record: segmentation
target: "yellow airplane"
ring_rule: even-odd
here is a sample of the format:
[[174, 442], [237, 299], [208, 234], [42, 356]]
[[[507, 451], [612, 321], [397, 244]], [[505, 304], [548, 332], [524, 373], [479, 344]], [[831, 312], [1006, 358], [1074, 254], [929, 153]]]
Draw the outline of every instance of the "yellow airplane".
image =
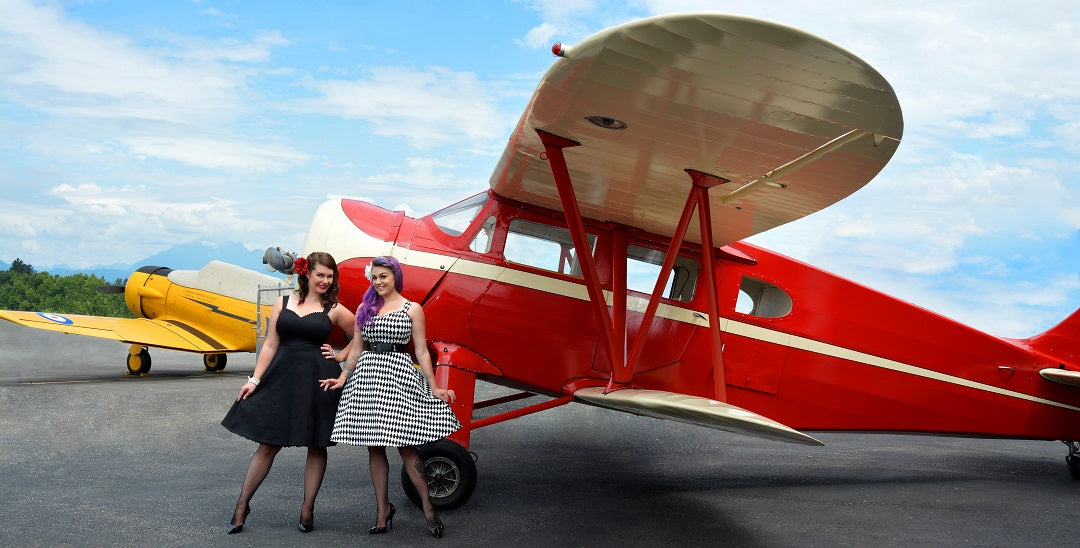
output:
[[[264, 262], [276, 262], [289, 277], [284, 280], [219, 261], [212, 261], [200, 270], [176, 270], [155, 266], [143, 266], [130, 276], [123, 290], [127, 307], [138, 318], [118, 318], [38, 312], [0, 311], [0, 318], [29, 327], [116, 340], [130, 344], [126, 363], [128, 375], [147, 375], [152, 365], [148, 346], [202, 354], [206, 371], [222, 371], [227, 363], [226, 353], [256, 351], [260, 337], [264, 337], [274, 296], [292, 289], [291, 264], [295, 254], [276, 252], [271, 248], [264, 257]], [[268, 297], [259, 299], [260, 290], [270, 293]]]

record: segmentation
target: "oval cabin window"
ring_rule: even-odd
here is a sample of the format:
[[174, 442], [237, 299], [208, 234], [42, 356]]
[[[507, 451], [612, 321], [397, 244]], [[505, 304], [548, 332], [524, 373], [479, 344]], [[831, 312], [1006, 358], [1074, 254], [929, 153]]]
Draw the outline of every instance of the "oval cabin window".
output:
[[785, 316], [792, 311], [792, 300], [788, 294], [773, 284], [747, 276], [742, 276], [739, 295], [735, 310], [740, 313], [765, 318], [777, 318]]

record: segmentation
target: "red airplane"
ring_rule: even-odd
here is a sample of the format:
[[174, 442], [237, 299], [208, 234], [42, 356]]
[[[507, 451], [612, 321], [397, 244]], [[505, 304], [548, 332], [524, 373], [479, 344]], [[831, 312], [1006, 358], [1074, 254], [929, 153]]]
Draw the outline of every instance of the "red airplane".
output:
[[[868, 64], [833, 44], [795, 29], [754, 19], [706, 14], [652, 17], [607, 29], [572, 47], [556, 44], [551, 51], [559, 57], [541, 81], [491, 177], [490, 190], [419, 219], [350, 199], [325, 203], [315, 215], [305, 249], [330, 251], [341, 263], [344, 303], [356, 304], [368, 284], [361, 273], [373, 256], [393, 255], [404, 265], [405, 296], [424, 305], [438, 379], [460, 395], [454, 409], [465, 428], [447, 440], [424, 449], [432, 495], [441, 508], [463, 504], [475, 487], [476, 469], [466, 450], [475, 429], [576, 401], [642, 415], [687, 422], [789, 442], [821, 444], [803, 431], [867, 431], [1060, 440], [1068, 445], [1068, 471], [1080, 478], [1080, 310], [1046, 333], [1021, 340], [994, 337], [910, 304], [741, 240], [834, 204], [870, 181], [893, 155], [903, 131], [902, 113], [890, 84]], [[473, 410], [539, 394], [543, 402], [474, 421]], [[479, 380], [522, 390], [518, 395], [475, 403], [475, 382]]]
[[[459, 394], [453, 408], [464, 427], [448, 439], [423, 447], [432, 499], [440, 509], [462, 505], [474, 491], [478, 472], [468, 450], [473, 430], [574, 402], [790, 442], [821, 445], [804, 431], [863, 431], [1056, 440], [1066, 442], [1068, 471], [1080, 479], [1080, 310], [1044, 334], [1021, 340], [996, 337], [741, 240], [830, 206], [867, 184], [892, 157], [904, 132], [900, 107], [890, 84], [866, 62], [822, 39], [776, 23], [716, 14], [681, 14], [649, 18], [606, 29], [575, 46], [554, 45], [557, 60], [543, 77], [491, 177], [489, 190], [419, 219], [346, 198], [322, 204], [315, 216], [303, 252], [328, 251], [339, 261], [344, 305], [355, 307], [369, 284], [362, 273], [374, 256], [393, 255], [403, 264], [406, 298], [423, 304], [438, 381]], [[477, 380], [513, 388], [516, 394], [485, 401], [475, 401]], [[474, 410], [533, 397], [543, 401], [475, 420]], [[241, 351], [213, 336], [213, 352]], [[185, 349], [142, 338], [126, 342]], [[415, 502], [416, 493], [403, 475], [402, 486]], [[129, 282], [129, 299], [138, 299], [140, 289]], [[287, 272], [293, 254], [280, 265]]]

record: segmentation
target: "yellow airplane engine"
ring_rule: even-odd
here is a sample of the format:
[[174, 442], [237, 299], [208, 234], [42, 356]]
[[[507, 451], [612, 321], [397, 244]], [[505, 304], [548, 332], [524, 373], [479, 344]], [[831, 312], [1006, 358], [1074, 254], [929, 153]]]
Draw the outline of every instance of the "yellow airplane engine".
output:
[[173, 271], [168, 268], [161, 267], [143, 266], [128, 278], [124, 291], [127, 307], [135, 316], [153, 319], [164, 313], [166, 304], [165, 299], [172, 282], [168, 280], [168, 274]]

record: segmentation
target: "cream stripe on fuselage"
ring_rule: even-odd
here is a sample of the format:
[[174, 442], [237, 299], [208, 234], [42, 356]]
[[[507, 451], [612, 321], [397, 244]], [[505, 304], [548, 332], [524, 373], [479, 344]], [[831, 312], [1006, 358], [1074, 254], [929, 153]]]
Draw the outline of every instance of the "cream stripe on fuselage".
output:
[[[356, 257], [372, 257], [389, 253], [405, 265], [442, 271], [498, 282], [586, 301], [590, 299], [583, 284], [459, 258], [398, 247], [393, 244], [370, 236], [355, 227], [342, 210], [339, 201], [328, 201], [321, 206], [311, 227], [305, 247], [305, 254], [317, 249], [331, 253], [339, 262]], [[826, 343], [721, 317], [721, 331], [805, 351], [987, 392], [1080, 412], [1079, 407], [985, 384]], [[708, 328], [709, 322], [705, 315], [694, 310], [660, 303], [656, 316]], [[644, 312], [648, 300], [628, 295], [627, 306], [629, 310]], [[612, 301], [611, 292], [605, 291], [605, 300], [610, 307]]]
[[[883, 358], [818, 341], [728, 319], [721, 318], [721, 331], [758, 340], [872, 366], [984, 391], [1078, 411], [1080, 407], [1073, 406], [997, 387]], [[502, 267], [462, 260], [458, 260], [451, 269], [452, 273], [462, 274], [587, 301], [588, 295], [584, 285]], [[707, 318], [697, 311], [661, 303], [658, 308], [656, 316], [708, 328], [709, 323]], [[644, 313], [648, 300], [628, 295], [627, 303], [628, 309]], [[613, 295], [605, 290], [605, 299], [610, 307]]]

